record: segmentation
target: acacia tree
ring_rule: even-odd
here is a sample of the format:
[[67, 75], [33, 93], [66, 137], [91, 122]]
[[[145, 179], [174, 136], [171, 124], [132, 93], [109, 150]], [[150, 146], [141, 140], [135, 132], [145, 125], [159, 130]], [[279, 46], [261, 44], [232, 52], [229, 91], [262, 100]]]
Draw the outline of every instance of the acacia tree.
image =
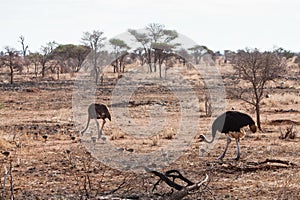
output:
[[76, 61], [77, 64], [75, 65], [77, 66], [75, 70], [75, 72], [78, 72], [81, 68], [83, 63], [86, 58], [86, 57], [90, 51], [90, 47], [83, 45], [77, 45], [73, 50], [73, 57]]
[[277, 78], [284, 72], [286, 63], [278, 53], [266, 51], [267, 52], [260, 52], [256, 49], [251, 50], [247, 49], [238, 52], [234, 58], [234, 62], [233, 66], [235, 71], [238, 76], [237, 82], [239, 82], [242, 80], [249, 84], [249, 87], [242, 87], [236, 88], [233, 92], [234, 96], [246, 102], [255, 107], [258, 130], [262, 130], [261, 126], [260, 115], [260, 110], [261, 102], [265, 96], [264, 92], [266, 88], [266, 82], [273, 81]]
[[[110, 39], [109, 41], [112, 46], [114, 50], [115, 58], [114, 65], [114, 73], [120, 71], [121, 71], [123, 59], [124, 59], [124, 56], [121, 56], [120, 58], [120, 54], [122, 55], [126, 54], [126, 50], [129, 50], [130, 48], [123, 40], [112, 38], [114, 39]], [[118, 65], [121, 68], [119, 69], [118, 70]], [[123, 71], [124, 73], [124, 68]]]
[[[178, 37], [178, 33], [174, 30], [171, 30], [165, 29], [164, 25], [163, 25], [156, 23], [150, 23], [150, 24], [146, 26], [146, 33], [130, 29], [128, 31], [135, 37], [136, 41], [140, 43], [143, 47], [144, 48], [144, 52], [146, 55], [146, 60], [149, 66], [149, 71], [151, 72], [153, 71], [152, 66], [152, 62], [154, 65], [154, 72], [156, 72], [156, 64], [158, 61], [158, 57], [162, 58], [161, 53], [163, 52], [161, 48], [154, 48], [152, 47], [164, 46], [168, 46], [168, 48], [173, 45], [174, 49], [179, 44], [172, 44], [172, 41]], [[161, 72], [160, 70], [160, 74], [161, 76]]]
[[[142, 59], [143, 59], [143, 56], [140, 55], [144, 54], [145, 56], [145, 60], [147, 63], [149, 67], [149, 71], [151, 72], [153, 71], [152, 69], [151, 52], [151, 40], [146, 33], [141, 33], [136, 30], [130, 29], [129, 28], [128, 32], [135, 37], [136, 41], [142, 45], [142, 48], [138, 48], [140, 56], [138, 57]], [[140, 51], [143, 49], [144, 52]], [[143, 60], [140, 61], [143, 63]]]
[[134, 53], [140, 61], [142, 63], [139, 63], [143, 66], [146, 62], [146, 59], [144, 53], [143, 54], [144, 49], [140, 47], [139, 47], [135, 49], [134, 52]]
[[83, 44], [90, 47], [92, 52], [93, 69], [95, 76], [95, 83], [97, 84], [99, 80], [99, 76], [101, 72], [101, 69], [99, 65], [98, 67], [97, 60], [99, 53], [102, 47], [104, 47], [104, 42], [106, 39], [107, 38], [103, 36], [104, 32], [97, 30], [95, 30], [90, 33], [91, 32], [84, 32], [82, 39]]
[[[154, 49], [154, 70], [156, 73], [156, 63], [160, 64], [159, 65], [159, 70], [160, 76], [161, 78], [161, 64], [163, 64], [158, 62], [163, 61], [163, 60], [168, 56], [164, 55], [167, 53], [171, 53], [173, 49], [180, 45], [181, 44], [171, 44], [172, 41], [178, 37], [178, 35], [177, 31], [165, 29], [165, 26], [157, 23], [151, 23], [147, 26], [146, 27], [147, 32], [148, 30], [148, 35], [150, 39], [151, 43], [151, 48]], [[154, 48], [152, 47], [157, 47], [159, 46], [161, 48]], [[164, 59], [162, 60], [161, 61], [162, 56]], [[161, 58], [159, 60], [158, 56], [159, 57]]]
[[[172, 45], [165, 43], [154, 43], [150, 46], [155, 50], [155, 59], [159, 66], [159, 74], [161, 79], [162, 77], [162, 66], [163, 62], [167, 60], [168, 57], [172, 55], [172, 52], [176, 45]], [[166, 66], [165, 71], [165, 75], [166, 77], [166, 72], [168, 68], [168, 66]]]
[[193, 51], [192, 52], [193, 57], [194, 55], [195, 64], [199, 64], [201, 56], [205, 53], [208, 53], [213, 52], [206, 47], [207, 46], [200, 45], [196, 45], [192, 47], [187, 50]]

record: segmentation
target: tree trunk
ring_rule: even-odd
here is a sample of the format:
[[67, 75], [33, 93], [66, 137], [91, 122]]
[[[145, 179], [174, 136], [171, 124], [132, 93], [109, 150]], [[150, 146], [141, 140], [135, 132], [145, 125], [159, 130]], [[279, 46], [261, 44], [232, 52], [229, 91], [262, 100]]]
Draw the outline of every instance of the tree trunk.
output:
[[262, 131], [260, 119], [260, 108], [259, 101], [257, 101], [255, 106], [256, 112], [257, 125], [259, 130]]
[[45, 75], [45, 66], [43, 64], [42, 68], [42, 72], [41, 72], [43, 79]]
[[13, 71], [13, 67], [11, 65], [10, 70], [10, 83], [13, 84], [13, 75], [14, 77]]
[[57, 69], [57, 80], [59, 80], [60, 76], [59, 77], [60, 73], [59, 66]]
[[95, 67], [94, 71], [95, 69], [95, 84], [97, 85], [98, 84], [99, 76], [99, 72], [97, 67]]
[[151, 74], [152, 73], [152, 69], [151, 56], [151, 51], [152, 50], [148, 49], [147, 53], [148, 51], [147, 56], [148, 57], [147, 62], [149, 66], [149, 70]]
[[160, 78], [162, 78], [162, 74], [161, 65], [159, 62], [159, 72]]
[[35, 65], [34, 69], [35, 77], [37, 77], [38, 71], [36, 62], [34, 65]]

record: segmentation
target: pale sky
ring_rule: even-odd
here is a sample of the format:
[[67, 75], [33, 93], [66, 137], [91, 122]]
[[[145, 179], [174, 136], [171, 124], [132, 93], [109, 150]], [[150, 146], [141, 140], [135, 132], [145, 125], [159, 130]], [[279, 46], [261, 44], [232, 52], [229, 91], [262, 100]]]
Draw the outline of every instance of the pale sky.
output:
[[204, 45], [213, 50], [222, 52], [227, 49], [234, 50], [249, 48], [258, 48], [262, 50], [271, 50], [275, 47], [279, 47], [296, 52], [300, 52], [300, 0], [180, 0], [60, 0], [0, 0], [0, 52], [6, 45], [20, 50], [22, 45], [18, 42], [20, 34], [24, 36], [31, 52], [39, 51], [41, 46], [50, 41], [55, 41], [61, 44], [80, 44], [82, 35], [86, 31], [99, 30], [104, 32], [104, 36], [111, 38], [124, 32], [128, 29], [140, 29], [151, 23], [163, 24], [168, 29], [173, 29], [193, 40], [200, 45]]

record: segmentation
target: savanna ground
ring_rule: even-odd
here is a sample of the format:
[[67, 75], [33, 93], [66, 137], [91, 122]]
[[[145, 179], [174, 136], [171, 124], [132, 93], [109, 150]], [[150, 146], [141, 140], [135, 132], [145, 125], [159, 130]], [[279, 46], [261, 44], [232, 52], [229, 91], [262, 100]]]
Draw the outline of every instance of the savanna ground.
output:
[[[79, 136], [79, 131], [86, 125], [86, 114], [80, 127], [75, 126], [73, 119], [72, 101], [74, 78], [67, 75], [61, 76], [61, 80], [38, 80], [30, 81], [29, 75], [16, 75], [16, 83], [12, 85], [1, 83], [0, 94], [1, 117], [0, 130], [1, 139], [0, 144], [1, 152], [10, 151], [9, 157], [0, 153], [1, 198], [8, 200], [13, 193], [15, 199], [115, 199], [121, 198], [158, 199], [172, 190], [164, 183], [160, 183], [155, 191], [151, 191], [158, 178], [149, 173], [136, 173], [112, 168], [95, 159], [84, 144]], [[213, 147], [209, 152], [201, 151], [203, 144], [196, 138], [201, 134], [209, 135], [209, 129], [213, 118], [205, 116], [204, 101], [204, 92], [200, 91], [203, 86], [197, 74], [184, 68], [184, 77], [189, 81], [193, 82], [193, 87], [199, 89], [197, 93], [200, 113], [198, 129], [188, 149], [177, 159], [161, 171], [172, 169], [177, 169], [186, 177], [195, 182], [202, 180], [206, 173], [210, 177], [207, 186], [186, 197], [188, 199], [299, 199], [300, 193], [300, 174], [299, 170], [300, 160], [300, 122], [299, 69], [292, 65], [283, 79], [269, 85], [266, 91], [271, 96], [263, 100], [261, 112], [263, 132], [251, 133], [247, 129], [247, 135], [241, 142], [241, 159], [237, 161], [230, 160], [236, 155], [236, 147], [233, 141], [223, 162], [218, 162], [217, 157], [222, 153], [227, 139], [222, 134]], [[121, 129], [116, 123], [118, 119], [112, 116], [112, 122], [107, 122], [104, 128], [104, 133], [110, 141], [114, 142], [116, 146], [125, 151], [125, 155], [149, 152], [162, 147], [175, 138], [181, 113], [179, 100], [166, 88], [151, 84], [137, 89], [131, 98], [130, 105], [130, 119], [136, 123], [147, 124], [152, 106], [162, 106], [167, 120], [167, 125], [158, 134], [140, 139], [136, 139]], [[97, 86], [97, 102], [106, 103], [110, 108], [112, 91], [117, 80], [114, 73], [106, 72], [103, 86]], [[254, 109], [249, 105], [239, 100], [227, 97], [226, 102], [226, 110], [233, 109], [243, 111], [255, 117]], [[228, 66], [218, 66], [228, 89], [233, 85], [229, 84], [232, 67]], [[278, 139], [285, 132], [293, 123], [297, 138]], [[267, 159], [279, 160], [290, 162], [285, 164], [267, 162], [261, 163]], [[159, 114], [153, 118], [160, 118]]]

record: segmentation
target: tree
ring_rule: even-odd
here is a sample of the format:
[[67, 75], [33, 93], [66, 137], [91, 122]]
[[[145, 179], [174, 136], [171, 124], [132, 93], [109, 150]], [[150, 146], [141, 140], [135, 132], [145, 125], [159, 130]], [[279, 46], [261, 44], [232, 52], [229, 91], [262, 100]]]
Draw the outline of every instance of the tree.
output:
[[277, 48], [273, 51], [284, 57], [287, 59], [294, 57], [296, 54], [292, 52], [289, 50], [285, 50], [284, 48], [280, 47], [278, 48]]
[[[178, 33], [174, 30], [171, 30], [165, 29], [165, 26], [157, 23], [151, 23], [147, 26], [146, 27], [147, 32], [148, 30], [148, 35], [150, 39], [151, 43], [151, 48], [154, 49], [154, 70], [156, 73], [156, 63], [162, 60], [158, 60], [158, 55], [160, 58], [164, 57], [165, 60], [166, 56], [163, 56], [161, 54], [166, 52], [171, 53], [172, 49], [180, 45], [178, 44], [171, 45], [171, 41], [178, 37]], [[159, 64], [159, 68], [160, 78], [161, 76], [161, 64], [163, 63], [157, 63]], [[158, 47], [159, 45], [159, 48], [152, 48], [154, 47]], [[163, 48], [166, 47], [166, 49]], [[163, 51], [166, 50], [165, 52]]]
[[139, 47], [135, 49], [134, 52], [134, 53], [140, 61], [142, 63], [140, 63], [142, 67], [146, 62], [146, 59], [144, 53], [143, 54], [144, 50], [144, 49], [140, 47]]
[[[121, 71], [123, 59], [124, 59], [124, 56], [119, 57], [121, 53], [123, 55], [127, 53], [126, 50], [130, 49], [130, 47], [122, 40], [113, 38], [109, 40], [110, 44], [113, 46], [115, 57], [115, 63], [114, 72], [119, 71]], [[118, 65], [120, 68], [120, 70], [118, 70]], [[124, 73], [124, 68], [123, 71]]]
[[81, 67], [84, 60], [90, 51], [89, 47], [82, 45], [66, 44], [64, 45], [60, 45], [54, 49], [52, 53], [54, 57], [58, 62], [60, 66], [60, 69], [62, 73], [71, 71], [74, 72], [78, 72]]
[[[151, 40], [146, 33], [140, 33], [135, 30], [131, 29], [129, 29], [128, 32], [135, 37], [136, 41], [139, 42], [142, 46], [143, 52], [144, 50], [145, 59], [149, 67], [149, 71], [152, 72], [152, 68], [151, 53]], [[140, 55], [142, 54], [141, 48], [139, 48], [139, 51]], [[143, 63], [143, 60], [140, 61]], [[143, 57], [139, 56], [141, 58]]]
[[45, 45], [47, 46], [42, 46], [41, 48], [41, 52], [40, 56], [39, 61], [42, 67], [42, 72], [41, 70], [42, 76], [43, 78], [45, 75], [46, 67], [46, 63], [51, 59], [53, 50], [54, 50], [57, 45], [58, 44], [54, 41], [50, 42], [49, 42]]
[[73, 57], [76, 61], [77, 63], [76, 67], [75, 72], [78, 72], [81, 68], [84, 61], [91, 50], [89, 46], [81, 45], [77, 45], [73, 50]]
[[95, 76], [95, 82], [97, 85], [99, 78], [99, 76], [101, 72], [101, 69], [99, 65], [98, 67], [97, 60], [99, 54], [98, 54], [101, 48], [104, 47], [104, 42], [106, 39], [107, 38], [103, 36], [104, 32], [98, 30], [94, 30], [92, 33], [88, 32], [84, 32], [82, 39], [83, 44], [90, 47], [92, 52], [93, 68], [93, 69]]
[[182, 48], [180, 48], [180, 49], [176, 51], [176, 55], [178, 56], [176, 58], [181, 64], [182, 62], [184, 67], [186, 65], [186, 61], [190, 59], [190, 55], [186, 49]]
[[233, 94], [237, 97], [255, 107], [257, 123], [259, 130], [261, 130], [260, 114], [260, 110], [261, 102], [264, 97], [264, 92], [266, 88], [266, 82], [273, 81], [280, 76], [284, 72], [286, 64], [284, 60], [278, 53], [274, 52], [260, 52], [256, 49], [253, 50], [247, 49], [237, 53], [234, 58], [234, 62], [233, 66], [236, 73], [239, 77], [238, 82], [242, 80], [248, 83], [248, 87], [240, 87], [234, 90]]
[[20, 39], [19, 43], [20, 42], [22, 46], [22, 56], [25, 57], [27, 53], [28, 47], [28, 45], [25, 45], [25, 37], [21, 35], [19, 38], [20, 38]]
[[[155, 59], [157, 63], [158, 61], [159, 69], [159, 74], [161, 79], [162, 75], [161, 71], [163, 62], [167, 60], [167, 59], [171, 54], [173, 50], [176, 46], [175, 45], [171, 45], [167, 43], [152, 43], [151, 48], [153, 48], [155, 51]], [[165, 72], [165, 76], [168, 68], [166, 65]]]
[[194, 55], [195, 63], [195, 64], [199, 64], [201, 57], [202, 55], [203, 57], [203, 54], [207, 53], [211, 53], [212, 51], [205, 46], [201, 45], [196, 45], [192, 47], [188, 49], [188, 50], [192, 51], [193, 57]]
[[4, 66], [9, 67], [10, 73], [10, 83], [13, 84], [14, 82], [14, 71], [17, 70], [21, 70], [22, 66], [22, 63], [19, 57], [18, 52], [18, 51], [8, 46], [6, 47], [5, 48], [6, 52], [4, 54], [1, 58], [1, 66]]
[[[143, 47], [144, 48], [144, 52], [146, 55], [146, 60], [149, 66], [149, 71], [151, 72], [153, 71], [152, 66], [152, 62], [154, 65], [154, 72], [156, 72], [156, 63], [159, 62], [158, 56], [159, 57], [161, 62], [165, 59], [161, 60], [162, 56], [162, 53], [165, 53], [163, 49], [161, 48], [156, 48], [159, 46], [161, 47], [172, 46], [172, 49], [179, 45], [180, 44], [172, 44], [171, 42], [178, 37], [178, 33], [174, 30], [171, 30], [165, 29], [164, 25], [159, 24], [155, 23], [150, 23], [146, 28], [146, 33], [140, 33], [135, 30], [129, 29], [128, 31], [135, 37], [136, 41], [140, 43]], [[161, 67], [160, 68], [160, 78], [161, 76]], [[159, 66], [161, 66], [162, 65], [160, 63]]]
[[40, 58], [41, 60], [42, 55], [38, 53], [31, 53], [27, 56], [29, 60], [29, 61], [34, 64], [34, 72], [36, 78], [38, 74], [38, 65], [40, 62]]

